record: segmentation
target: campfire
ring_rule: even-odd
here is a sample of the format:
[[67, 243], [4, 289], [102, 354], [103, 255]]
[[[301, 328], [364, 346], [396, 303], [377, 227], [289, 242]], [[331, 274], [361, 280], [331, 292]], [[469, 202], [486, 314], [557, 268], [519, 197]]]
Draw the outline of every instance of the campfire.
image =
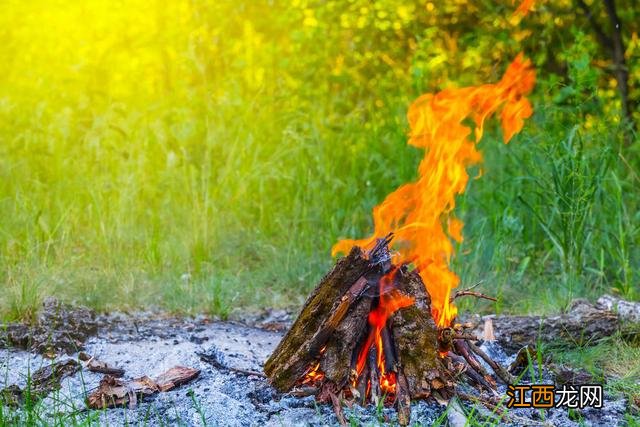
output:
[[[453, 215], [456, 196], [464, 192], [469, 180], [468, 168], [481, 162], [481, 155], [475, 146], [482, 136], [485, 120], [498, 112], [505, 144], [520, 130], [533, 111], [526, 96], [533, 88], [535, 77], [530, 62], [519, 55], [509, 66], [500, 82], [472, 87], [450, 89], [419, 97], [409, 108], [410, 144], [425, 149], [417, 181], [402, 185], [373, 210], [374, 232], [371, 237], [360, 240], [343, 240], [334, 246], [333, 253], [347, 253], [321, 281], [307, 300], [298, 318], [265, 365], [265, 372], [276, 389], [299, 396], [315, 395], [318, 401], [331, 403], [341, 423], [345, 422], [341, 405], [374, 403], [395, 406], [400, 424], [409, 424], [411, 400], [432, 397], [442, 402], [457, 394], [455, 386], [463, 379], [479, 389], [495, 394], [496, 379], [508, 384], [513, 382], [511, 375], [492, 360], [473, 342], [478, 340], [467, 332], [468, 325], [456, 324], [455, 298], [467, 295], [492, 299], [469, 289], [451, 294], [459, 283], [459, 277], [448, 268], [454, 252], [454, 241], [462, 242], [462, 222]], [[489, 373], [480, 360], [489, 365], [494, 373]]]

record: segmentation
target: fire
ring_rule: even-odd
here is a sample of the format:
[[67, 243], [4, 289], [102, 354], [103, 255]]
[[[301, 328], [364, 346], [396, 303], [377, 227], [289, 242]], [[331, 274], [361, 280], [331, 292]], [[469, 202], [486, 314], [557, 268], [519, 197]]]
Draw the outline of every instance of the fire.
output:
[[376, 362], [380, 375], [380, 387], [382, 392], [388, 395], [395, 393], [395, 373], [391, 371], [387, 372], [385, 365], [385, 354], [382, 336], [382, 331], [386, 326], [388, 318], [397, 310], [414, 304], [413, 298], [406, 296], [394, 288], [394, 276], [398, 270], [394, 269], [389, 273], [382, 277], [379, 282], [379, 303], [377, 307], [369, 313], [368, 321], [369, 323], [369, 334], [365, 343], [360, 349], [358, 357], [356, 370], [359, 377], [362, 373], [367, 360], [367, 356], [372, 346], [375, 345], [377, 359]]
[[[414, 263], [432, 299], [432, 315], [440, 328], [450, 326], [457, 313], [456, 307], [450, 302], [451, 292], [459, 283], [459, 278], [449, 267], [454, 251], [453, 240], [461, 243], [463, 223], [453, 215], [456, 195], [463, 194], [469, 179], [467, 167], [480, 163], [482, 156], [475, 146], [481, 139], [485, 120], [498, 112], [505, 144], [523, 127], [524, 120], [532, 115], [532, 106], [525, 96], [531, 92], [535, 82], [535, 73], [530, 62], [520, 53], [509, 66], [500, 82], [471, 87], [447, 89], [435, 94], [423, 94], [409, 108], [408, 117], [410, 128], [409, 144], [426, 150], [420, 165], [418, 181], [402, 185], [373, 210], [375, 230], [371, 237], [359, 240], [342, 240], [333, 247], [332, 253], [347, 252], [354, 245], [369, 247], [375, 243], [376, 238], [385, 236], [390, 232], [395, 233], [394, 264]], [[379, 311], [369, 317], [373, 325], [379, 325], [380, 319], [385, 319], [396, 300], [392, 291], [381, 297]]]
[[305, 373], [302, 380], [299, 384], [312, 384], [319, 383], [323, 381], [325, 376], [323, 372], [320, 369], [320, 362], [318, 361], [310, 366]]

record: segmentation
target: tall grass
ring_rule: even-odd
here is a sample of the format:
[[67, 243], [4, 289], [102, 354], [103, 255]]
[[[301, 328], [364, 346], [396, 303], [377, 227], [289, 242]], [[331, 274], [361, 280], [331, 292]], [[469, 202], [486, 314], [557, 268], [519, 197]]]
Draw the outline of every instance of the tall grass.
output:
[[[0, 313], [6, 319], [32, 317], [44, 295], [55, 295], [101, 309], [157, 306], [179, 312], [205, 311], [223, 316], [267, 306], [296, 306], [332, 262], [328, 249], [340, 237], [361, 236], [370, 232], [370, 209], [398, 185], [414, 178], [419, 153], [406, 145], [405, 109], [422, 90], [434, 90], [453, 82], [425, 78], [432, 31], [420, 35], [420, 44], [408, 47], [404, 37], [417, 24], [398, 18], [403, 32], [381, 32], [376, 43], [362, 39], [372, 28], [345, 29], [334, 39], [322, 36], [304, 6], [288, 9], [265, 2], [145, 2], [130, 0], [120, 8], [100, 0], [85, 5], [49, 2], [13, 4], [0, 19], [3, 52], [0, 67], [0, 167]], [[639, 238], [637, 144], [631, 150], [620, 145], [620, 125], [611, 125], [616, 111], [599, 109], [588, 60], [585, 69], [577, 53], [575, 80], [561, 88], [554, 76], [542, 76], [535, 100], [536, 116], [517, 140], [504, 148], [495, 129], [481, 142], [486, 152], [483, 178], [473, 182], [459, 206], [468, 226], [455, 264], [465, 283], [484, 279], [501, 298], [497, 309], [544, 310], [531, 296], [543, 293], [553, 308], [559, 296], [592, 295], [613, 287], [628, 296], [636, 295]], [[495, 70], [465, 68], [461, 82], [495, 81]], [[315, 11], [317, 17], [333, 23], [329, 7]], [[505, 47], [504, 61], [512, 58]]]

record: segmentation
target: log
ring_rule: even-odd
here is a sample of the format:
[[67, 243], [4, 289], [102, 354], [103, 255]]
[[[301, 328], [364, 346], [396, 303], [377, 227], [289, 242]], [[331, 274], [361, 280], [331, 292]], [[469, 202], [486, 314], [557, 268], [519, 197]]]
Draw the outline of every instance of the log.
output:
[[333, 335], [337, 328], [342, 324], [344, 319], [352, 305], [361, 295], [368, 284], [368, 280], [365, 276], [361, 276], [348, 290], [345, 295], [341, 298], [336, 308], [332, 310], [332, 313], [312, 339], [310, 346], [311, 355], [315, 358], [320, 358], [324, 349], [326, 344]]
[[598, 299], [595, 306], [597, 309], [604, 310], [613, 311], [619, 315], [621, 322], [640, 323], [640, 302], [635, 302], [627, 301], [611, 295], [604, 295]]
[[409, 272], [406, 267], [401, 267], [396, 275], [397, 289], [404, 294], [415, 298], [415, 303], [408, 307], [402, 308], [392, 315], [388, 326], [392, 332], [393, 339], [396, 345], [398, 362], [407, 381], [409, 393], [412, 398], [427, 398], [430, 393], [430, 380], [443, 375], [443, 367], [439, 361], [437, 337], [438, 333], [437, 328], [431, 314], [430, 298], [420, 277], [415, 271]]
[[362, 298], [354, 305], [348, 314], [336, 328], [330, 340], [327, 342], [324, 355], [321, 360], [321, 369], [327, 378], [342, 387], [347, 383], [352, 366], [352, 360], [354, 355], [357, 357], [358, 350], [357, 345], [362, 344], [368, 332], [368, 315], [371, 309], [371, 298]]
[[370, 271], [369, 261], [365, 258], [360, 248], [354, 246], [348, 256], [339, 260], [332, 270], [323, 278], [308, 298], [295, 322], [265, 364], [264, 370], [272, 385], [280, 392], [286, 392], [292, 389], [296, 383], [304, 374], [309, 365], [317, 358], [312, 353], [312, 346], [321, 348], [324, 344], [321, 339], [313, 339], [326, 333], [323, 327], [337, 310], [345, 293], [363, 276]]
[[[574, 346], [592, 345], [614, 334], [619, 328], [619, 316], [612, 311], [599, 309], [585, 300], [579, 299], [573, 302], [567, 313], [548, 317], [536, 316], [512, 316], [508, 315], [494, 316], [484, 316], [491, 319], [496, 340], [506, 351], [515, 353], [520, 349], [529, 345], [535, 346], [540, 341], [548, 344]], [[475, 334], [482, 337], [483, 327], [479, 326]]]

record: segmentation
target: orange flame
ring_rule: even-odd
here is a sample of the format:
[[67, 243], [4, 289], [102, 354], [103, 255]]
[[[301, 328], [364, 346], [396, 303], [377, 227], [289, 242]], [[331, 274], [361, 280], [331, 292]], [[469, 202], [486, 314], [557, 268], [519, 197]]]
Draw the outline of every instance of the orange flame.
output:
[[[482, 136], [484, 121], [499, 110], [504, 142], [508, 143], [514, 134], [520, 131], [526, 118], [532, 115], [531, 103], [524, 97], [534, 88], [535, 74], [530, 62], [520, 53], [508, 67], [503, 77], [498, 83], [462, 88], [447, 89], [435, 94], [423, 94], [409, 107], [408, 118], [411, 130], [409, 144], [425, 149], [425, 154], [419, 166], [419, 177], [417, 181], [401, 186], [373, 209], [374, 233], [370, 238], [358, 240], [344, 239], [333, 246], [332, 253], [347, 252], [353, 246], [370, 247], [378, 237], [386, 236], [390, 231], [395, 233], [394, 247], [397, 251], [393, 260], [395, 264], [414, 263], [432, 299], [432, 315], [439, 327], [450, 326], [457, 313], [456, 307], [450, 303], [451, 290], [459, 284], [459, 277], [448, 268], [454, 251], [452, 239], [461, 243], [463, 223], [453, 215], [455, 196], [464, 192], [469, 178], [466, 167], [481, 162], [481, 153], [475, 148]], [[474, 129], [466, 122], [471, 119]]]
[[369, 313], [368, 321], [370, 326], [370, 332], [364, 345], [360, 348], [356, 368], [358, 377], [361, 375], [367, 360], [367, 356], [372, 345], [375, 345], [377, 356], [376, 364], [380, 373], [380, 387], [382, 391], [387, 394], [393, 394], [395, 391], [395, 372], [386, 372], [384, 351], [382, 339], [382, 331], [386, 324], [389, 317], [399, 309], [410, 306], [414, 303], [414, 299], [403, 294], [394, 288], [394, 276], [398, 270], [394, 269], [380, 279], [379, 286], [379, 303], [377, 307]]

